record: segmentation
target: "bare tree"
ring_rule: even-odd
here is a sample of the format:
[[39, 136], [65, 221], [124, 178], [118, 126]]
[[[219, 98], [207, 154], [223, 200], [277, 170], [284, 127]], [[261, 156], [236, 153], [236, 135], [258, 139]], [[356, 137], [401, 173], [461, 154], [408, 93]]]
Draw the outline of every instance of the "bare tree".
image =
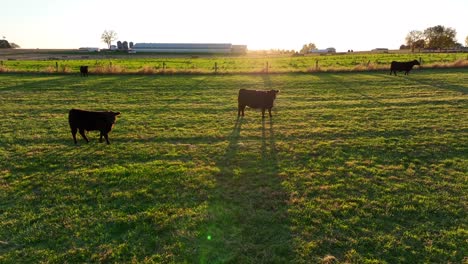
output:
[[310, 43], [308, 44], [304, 44], [300, 52], [304, 54], [307, 53], [309, 53], [311, 50], [316, 49], [316, 45], [314, 43]]
[[415, 48], [419, 48], [419, 49], [423, 48], [425, 43], [424, 39], [424, 35], [423, 32], [416, 30], [411, 30], [407, 35], [405, 39], [406, 41], [407, 46], [409, 46], [410, 47], [412, 52], [414, 52]]
[[115, 31], [111, 30], [107, 31], [106, 29], [101, 36], [101, 40], [105, 43], [107, 44], [109, 49], [111, 48], [111, 42], [117, 39], [117, 33]]

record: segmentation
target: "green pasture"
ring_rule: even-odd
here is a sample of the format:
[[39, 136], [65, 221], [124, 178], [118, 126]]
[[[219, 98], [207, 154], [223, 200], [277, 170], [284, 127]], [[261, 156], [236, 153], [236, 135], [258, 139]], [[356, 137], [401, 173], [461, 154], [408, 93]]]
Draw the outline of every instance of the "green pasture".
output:
[[[468, 169], [468, 69], [428, 70], [423, 69], [406, 76], [390, 76], [387, 72], [233, 75], [92, 75], [87, 78], [69, 75], [0, 73], [0, 263], [335, 263], [464, 263], [468, 256], [467, 174]], [[89, 132], [90, 144], [80, 138], [74, 146], [66, 115], [71, 108], [118, 111], [122, 113], [109, 137], [111, 145], [98, 142], [99, 132]], [[246, 109], [244, 118], [237, 119], [237, 93], [240, 88], [280, 90], [271, 118], [262, 119], [259, 110]]]
[[145, 73], [149, 74], [160, 73], [248, 73], [272, 72], [289, 73], [300, 72], [333, 71], [387, 70], [392, 60], [401, 61], [421, 60], [423, 67], [431, 67], [443, 64], [449, 64], [462, 63], [466, 66], [468, 55], [461, 53], [423, 53], [419, 54], [403, 53], [394, 53], [388, 54], [380, 53], [351, 53], [332, 55], [328, 54], [311, 56], [293, 57], [289, 55], [277, 56], [241, 56], [237, 57], [197, 56], [175, 57], [169, 58], [155, 56], [150, 58], [143, 57], [139, 55], [129, 54], [123, 58], [117, 58], [113, 55], [106, 58], [97, 57], [97, 55], [85, 55], [86, 59], [67, 59], [69, 56], [53, 56], [48, 60], [2, 60], [0, 67], [0, 71], [21, 72], [53, 72], [78, 73], [80, 65], [88, 65], [91, 73]]

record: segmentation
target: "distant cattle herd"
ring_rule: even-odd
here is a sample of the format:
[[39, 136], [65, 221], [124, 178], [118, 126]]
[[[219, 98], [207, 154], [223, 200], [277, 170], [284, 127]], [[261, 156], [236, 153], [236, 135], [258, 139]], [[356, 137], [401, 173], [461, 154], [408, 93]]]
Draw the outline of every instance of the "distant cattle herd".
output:
[[[75, 109], [71, 109], [69, 112], [69, 123], [74, 143], [77, 144], [76, 135], [78, 131], [82, 137], [88, 142], [89, 142], [84, 131], [100, 131], [100, 142], [102, 142], [103, 136], [109, 145], [108, 134], [112, 129], [116, 121], [116, 116], [120, 115], [120, 112], [104, 111], [91, 111]], [[265, 111], [268, 110], [270, 119], [272, 117], [271, 110], [279, 90], [274, 90], [262, 91], [256, 90], [240, 89], [238, 95], [238, 117], [242, 116], [243, 118], [246, 106], [256, 109], [261, 109], [262, 113], [262, 118], [265, 118]], [[391, 61], [390, 76], [392, 73], [396, 76], [396, 71], [404, 71], [407, 76], [414, 66], [421, 64], [416, 60], [406, 62], [401, 62]], [[88, 76], [88, 66], [80, 66], [80, 72], [81, 76]]]

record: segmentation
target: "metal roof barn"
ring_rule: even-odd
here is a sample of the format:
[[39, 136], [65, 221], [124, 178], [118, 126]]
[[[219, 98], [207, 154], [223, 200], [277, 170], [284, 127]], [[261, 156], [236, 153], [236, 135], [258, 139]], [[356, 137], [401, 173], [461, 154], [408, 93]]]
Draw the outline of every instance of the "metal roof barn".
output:
[[168, 53], [214, 53], [227, 54], [232, 53], [233, 49], [233, 45], [229, 43], [135, 43], [132, 49], [138, 52], [145, 52]]

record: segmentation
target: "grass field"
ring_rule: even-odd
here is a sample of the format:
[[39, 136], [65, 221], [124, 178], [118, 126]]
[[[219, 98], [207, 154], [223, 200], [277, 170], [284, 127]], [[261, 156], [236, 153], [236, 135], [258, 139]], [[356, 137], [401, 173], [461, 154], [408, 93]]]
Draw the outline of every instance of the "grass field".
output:
[[9, 60], [8, 56], [0, 54], [0, 72], [8, 72], [79, 73], [79, 65], [88, 65], [91, 72], [96, 74], [121, 73], [159, 74], [164, 73], [215, 73], [255, 73], [267, 72], [284, 73], [300, 73], [311, 72], [388, 70], [392, 60], [403, 61], [421, 60], [423, 68], [444, 67], [468, 67], [468, 55], [464, 53], [391, 53], [387, 54], [381, 53], [363, 53], [333, 54], [297, 57], [291, 57], [291, 55], [273, 56], [234, 56], [228, 57], [224, 56], [192, 56], [188, 55], [176, 57], [161, 57], [161, 55], [128, 54], [117, 56], [108, 55], [108, 57], [85, 53], [82, 60], [79, 56], [74, 55], [73, 59], [67, 54], [63, 56], [52, 53], [48, 60]]
[[[468, 259], [467, 175], [468, 167], [468, 69], [446, 70], [418, 70], [407, 76], [391, 76], [385, 72], [249, 75], [180, 75], [168, 76], [110, 75], [81, 78], [74, 75], [0, 74], [0, 263], [148, 262], [167, 263], [330, 263], [334, 261], [356, 263], [463, 263]], [[67, 123], [67, 111], [72, 108], [122, 111], [110, 136], [111, 145], [98, 142], [98, 133], [89, 132], [90, 144], [80, 139], [75, 147]], [[236, 93], [240, 88], [280, 90], [271, 119], [262, 120], [260, 112], [247, 108], [245, 118], [237, 119]]]

